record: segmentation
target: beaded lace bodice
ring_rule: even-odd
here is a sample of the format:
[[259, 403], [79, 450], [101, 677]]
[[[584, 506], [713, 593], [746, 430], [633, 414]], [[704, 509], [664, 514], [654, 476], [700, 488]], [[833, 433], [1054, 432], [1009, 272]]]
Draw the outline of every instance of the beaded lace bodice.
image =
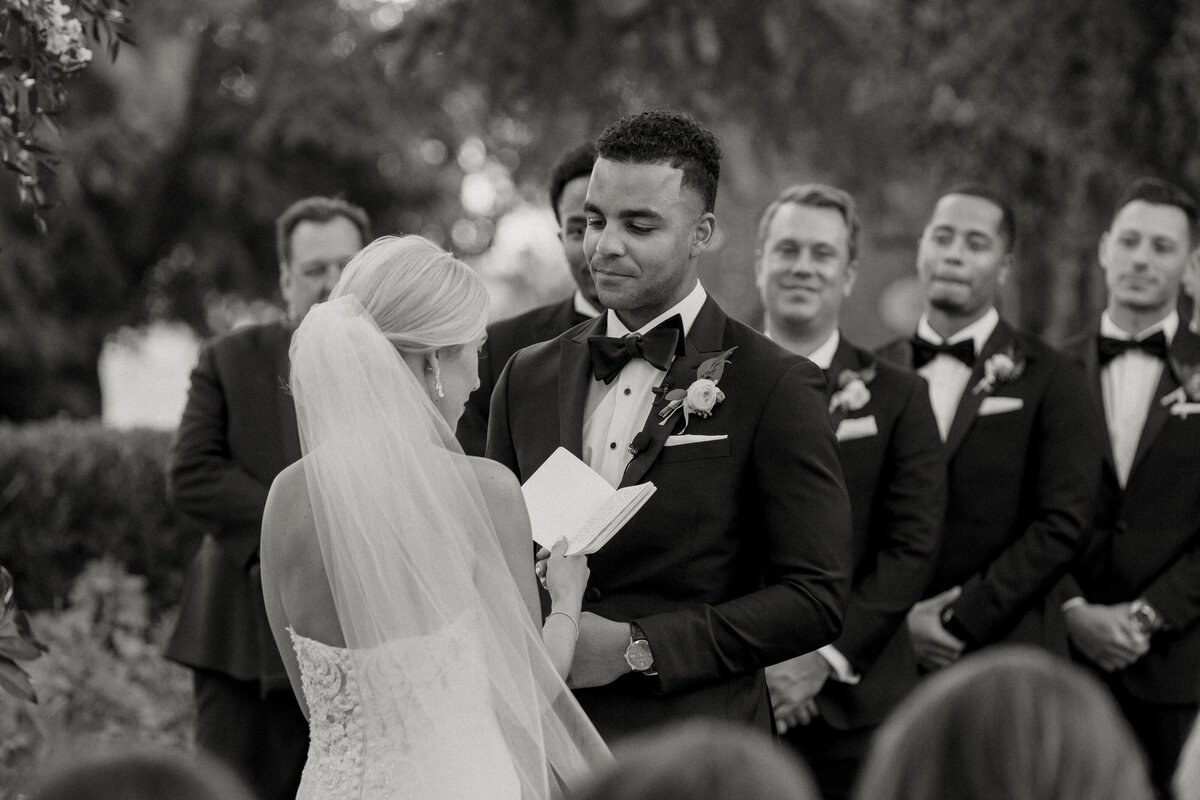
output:
[[297, 800], [333, 800], [399, 798], [453, 800], [479, 797], [516, 798], [520, 795], [516, 773], [492, 711], [486, 664], [466, 615], [436, 634], [391, 641], [375, 648], [354, 650], [326, 645], [290, 631], [299, 666], [310, 723], [310, 745]]

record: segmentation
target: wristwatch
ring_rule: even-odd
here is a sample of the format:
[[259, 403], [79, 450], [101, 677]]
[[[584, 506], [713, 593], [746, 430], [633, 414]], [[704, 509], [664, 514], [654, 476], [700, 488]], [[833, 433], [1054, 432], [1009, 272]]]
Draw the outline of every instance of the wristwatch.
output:
[[654, 676], [658, 673], [653, 669], [654, 661], [650, 645], [642, 629], [635, 623], [630, 623], [630, 642], [626, 649], [624, 656], [627, 663], [632, 670], [648, 676]]
[[1143, 598], [1139, 597], [1130, 605], [1130, 616], [1134, 625], [1138, 628], [1141, 633], [1148, 635], [1155, 633], [1163, 627], [1163, 620], [1156, 610]]

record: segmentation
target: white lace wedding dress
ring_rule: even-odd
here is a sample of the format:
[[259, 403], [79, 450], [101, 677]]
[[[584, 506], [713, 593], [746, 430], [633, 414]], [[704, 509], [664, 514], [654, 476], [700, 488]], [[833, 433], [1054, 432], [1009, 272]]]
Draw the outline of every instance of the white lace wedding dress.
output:
[[[520, 784], [492, 708], [484, 655], [478, 644], [479, 638], [465, 615], [438, 634], [394, 641], [367, 651], [349, 651], [291, 633], [310, 716], [310, 748], [296, 800], [375, 800], [409, 798], [424, 800], [467, 800], [471, 798], [520, 799]], [[390, 702], [389, 708], [363, 709], [363, 696]]]

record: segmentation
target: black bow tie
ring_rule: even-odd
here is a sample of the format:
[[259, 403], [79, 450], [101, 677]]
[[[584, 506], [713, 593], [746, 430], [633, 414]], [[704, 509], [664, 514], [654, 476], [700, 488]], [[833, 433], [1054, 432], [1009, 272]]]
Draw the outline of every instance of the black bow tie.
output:
[[682, 354], [683, 328], [682, 316], [676, 314], [644, 334], [631, 333], [622, 337], [588, 336], [588, 343], [592, 364], [593, 375], [608, 384], [614, 380], [624, 366], [633, 358], [642, 358], [660, 370], [668, 370], [674, 355]]
[[940, 354], [948, 355], [960, 361], [968, 367], [974, 367], [976, 357], [973, 339], [968, 339], [952, 344], [946, 343], [936, 344], [919, 336], [915, 336], [911, 339], [913, 352], [913, 367], [918, 370], [927, 364]]
[[1164, 332], [1160, 330], [1141, 340], [1120, 339], [1104, 336], [1100, 336], [1097, 343], [1099, 360], [1101, 365], [1105, 365], [1118, 356], [1131, 350], [1139, 349], [1152, 356], [1165, 360], [1168, 355], [1168, 346]]

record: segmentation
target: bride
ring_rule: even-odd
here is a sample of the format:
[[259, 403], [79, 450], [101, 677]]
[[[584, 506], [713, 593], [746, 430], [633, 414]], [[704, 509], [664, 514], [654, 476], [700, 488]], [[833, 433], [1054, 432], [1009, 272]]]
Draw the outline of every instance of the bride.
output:
[[553, 604], [543, 626], [534, 578], [530, 524], [516, 479], [502, 465], [463, 455], [452, 434], [467, 397], [477, 384], [477, 353], [485, 334], [488, 297], [473, 270], [421, 237], [381, 237], [352, 259], [328, 302], [314, 306], [293, 336], [291, 377], [304, 457], [278, 476], [268, 498], [262, 531], [261, 566], [268, 617], [294, 689], [310, 722], [310, 747], [297, 799], [406, 798], [437, 800], [554, 798], [608, 760], [608, 751], [562, 681], [573, 658], [582, 595], [588, 575], [585, 557], [566, 557], [561, 542], [546, 562], [546, 585]]

